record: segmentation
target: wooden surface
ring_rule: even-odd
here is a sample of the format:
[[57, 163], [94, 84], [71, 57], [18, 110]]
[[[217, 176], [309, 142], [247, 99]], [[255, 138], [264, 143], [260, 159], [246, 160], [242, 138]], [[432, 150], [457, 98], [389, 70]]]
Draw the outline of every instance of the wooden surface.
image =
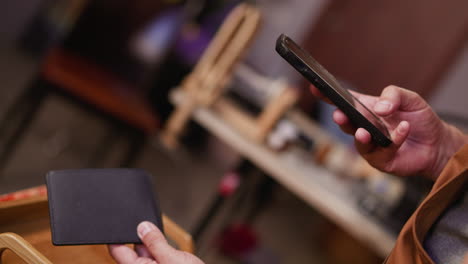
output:
[[42, 67], [41, 77], [47, 81], [55, 85], [66, 93], [94, 106], [98, 109], [128, 123], [144, 132], [151, 134], [156, 132], [158, 127], [158, 120], [148, 102], [142, 95], [138, 94], [137, 88], [130, 85], [117, 77], [94, 64], [77, 55], [58, 49], [52, 51], [46, 57]]
[[[339, 178], [327, 170], [314, 164], [311, 157], [308, 159], [295, 152], [274, 153], [262, 144], [248, 140], [222, 119], [214, 111], [204, 107], [198, 107], [193, 114], [193, 119], [244, 157], [251, 161], [281, 184], [346, 231], [382, 256], [387, 256], [394, 244], [396, 238], [375, 221], [361, 212], [354, 201], [348, 184], [345, 179]], [[175, 104], [182, 104], [185, 96], [183, 92], [173, 94], [172, 99]]]
[[51, 262], [38, 251], [28, 242], [18, 235], [14, 233], [2, 233], [0, 236], [0, 261], [1, 259], [3, 251], [10, 250], [16, 255], [29, 264], [51, 264]]
[[174, 241], [180, 250], [192, 253], [196, 252], [195, 251], [195, 246], [191, 235], [184, 230], [182, 228], [169, 218], [167, 216], [163, 215], [163, 222], [165, 234], [170, 240]]
[[[115, 263], [109, 255], [105, 245], [64, 246], [53, 246], [51, 239], [47, 198], [46, 196], [40, 196], [16, 201], [0, 202], [0, 234], [10, 232], [17, 234], [33, 245], [36, 250], [42, 254], [53, 263], [75, 263], [79, 264], [92, 263]], [[165, 227], [165, 233], [169, 240], [173, 241], [178, 248], [185, 251], [194, 253], [194, 245], [190, 234], [188, 233], [166, 216], [163, 215], [163, 224]], [[6, 250], [2, 259], [7, 263], [25, 263], [20, 261], [19, 257], [11, 251]]]
[[257, 131], [256, 140], [259, 142], [263, 142], [267, 137], [269, 133], [284, 114], [290, 108], [296, 103], [298, 96], [298, 92], [293, 88], [288, 86], [284, 86], [280, 93], [272, 98], [265, 107], [263, 111], [258, 118], [257, 123]]
[[[107, 248], [103, 245], [83, 246], [65, 246], [57, 247], [52, 245], [49, 222], [47, 199], [44, 197], [42, 198], [35, 198], [14, 202], [16, 203], [8, 202], [0, 203], [0, 233], [10, 232], [18, 234], [35, 247], [40, 252], [53, 263], [76, 263], [80, 264], [91, 263], [114, 263], [107, 252]], [[6, 251], [2, 259], [7, 263], [23, 263], [12, 251]]]

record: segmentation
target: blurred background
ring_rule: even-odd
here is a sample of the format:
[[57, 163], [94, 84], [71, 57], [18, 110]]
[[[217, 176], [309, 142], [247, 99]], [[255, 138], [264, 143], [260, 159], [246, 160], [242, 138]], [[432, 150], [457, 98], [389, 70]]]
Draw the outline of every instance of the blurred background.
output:
[[[442, 118], [466, 131], [468, 124], [468, 111], [466, 107], [468, 73], [468, 2], [425, 0], [410, 1], [257, 0], [246, 1], [234, 0], [31, 0], [26, 1], [2, 1], [0, 13], [0, 195], [44, 184], [45, 174], [51, 170], [93, 167], [134, 167], [147, 169], [154, 177], [154, 187], [164, 212], [193, 235], [200, 257], [209, 263], [381, 263], [398, 231], [432, 184], [421, 178], [403, 179], [372, 171], [357, 156], [352, 147], [352, 139], [343, 135], [331, 121], [332, 107], [316, 101], [308, 92], [306, 82], [274, 52], [275, 39], [282, 33], [287, 34], [306, 49], [348, 88], [378, 96], [386, 85], [394, 84], [420, 93]], [[168, 146], [160, 138], [178, 103], [171, 96], [195, 68], [204, 51], [215, 37], [222, 33], [219, 28], [230, 12], [243, 1], [261, 13], [261, 22], [240, 62], [235, 64], [228, 82], [222, 88], [222, 97], [236, 102], [236, 107], [249, 115], [258, 116], [269, 106], [281, 105], [281, 100], [274, 100], [271, 91], [277, 86], [298, 93], [292, 107], [280, 112], [262, 140], [250, 139], [237, 124], [225, 127], [247, 143], [243, 145], [230, 140], [229, 132], [220, 132], [195, 115], [187, 124], [176, 148]], [[324, 190], [330, 198], [315, 197], [313, 190]], [[358, 216], [365, 224], [352, 225], [354, 215]], [[209, 104], [201, 106], [216, 114], [216, 109]], [[361, 169], [351, 169], [356, 164], [363, 164]], [[297, 121], [297, 112], [301, 113], [302, 122]], [[382, 243], [379, 234], [388, 239]]]

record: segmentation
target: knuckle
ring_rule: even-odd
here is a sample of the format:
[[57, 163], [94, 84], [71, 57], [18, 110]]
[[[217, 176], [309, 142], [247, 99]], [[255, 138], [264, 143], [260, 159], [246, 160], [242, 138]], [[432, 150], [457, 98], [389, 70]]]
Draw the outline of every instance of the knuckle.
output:
[[412, 97], [415, 98], [420, 98], [420, 95], [414, 91], [408, 90], [408, 94]]
[[157, 239], [148, 239], [145, 243], [145, 244], [150, 251], [152, 252], [156, 251], [161, 243], [162, 242]]
[[166, 243], [165, 239], [151, 232], [150, 232], [142, 239], [144, 244], [145, 244], [148, 249], [148, 250], [152, 251], [152, 252], [156, 250], [164, 243]]
[[386, 94], [399, 92], [401, 88], [395, 85], [390, 85], [386, 87], [385, 87], [382, 93], [382, 94]]
[[386, 165], [388, 166], [384, 166], [382, 167], [382, 171], [383, 171], [387, 173], [393, 174], [397, 172], [396, 168], [395, 167], [390, 165], [391, 166]]

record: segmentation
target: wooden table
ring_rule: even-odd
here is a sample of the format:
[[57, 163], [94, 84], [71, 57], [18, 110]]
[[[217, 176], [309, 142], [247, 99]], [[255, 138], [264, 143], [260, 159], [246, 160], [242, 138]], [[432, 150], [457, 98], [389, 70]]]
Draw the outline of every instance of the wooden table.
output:
[[[241, 155], [255, 164], [282, 185], [350, 234], [367, 245], [382, 257], [387, 256], [393, 247], [396, 237], [375, 220], [358, 208], [357, 204], [345, 179], [336, 176], [326, 169], [314, 164], [311, 158], [308, 159], [296, 152], [292, 151], [277, 153], [262, 145], [247, 139], [239, 133], [211, 109], [206, 107], [199, 107], [192, 113], [192, 118], [210, 132], [235, 150]], [[172, 94], [172, 100], [176, 105], [184, 102], [184, 94], [179, 90]]]

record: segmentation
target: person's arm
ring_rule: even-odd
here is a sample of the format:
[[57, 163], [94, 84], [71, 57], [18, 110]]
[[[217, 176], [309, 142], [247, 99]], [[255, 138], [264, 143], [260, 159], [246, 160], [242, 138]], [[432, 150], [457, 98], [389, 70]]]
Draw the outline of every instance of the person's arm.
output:
[[[354, 135], [356, 148], [359, 152], [371, 165], [380, 170], [401, 176], [406, 176], [420, 174], [435, 180], [445, 166], [450, 157], [468, 141], [468, 137], [454, 127], [443, 122], [434, 112], [424, 99], [414, 92], [395, 86], [387, 86], [379, 97], [365, 95], [353, 92], [355, 96], [369, 108], [382, 118], [390, 133], [393, 144], [389, 147], [383, 148], [372, 143], [370, 134], [362, 128], [353, 127], [348, 118], [340, 110], [336, 110], [333, 115], [334, 120], [344, 132]], [[324, 98], [315, 87], [311, 86], [312, 93], [319, 97]]]
[[110, 254], [118, 264], [203, 264], [203, 262], [195, 256], [189, 253], [177, 250], [170, 246], [161, 232], [155, 225], [149, 222], [141, 222], [137, 228], [137, 233], [144, 245], [136, 245], [134, 250], [124, 245], [109, 245], [108, 248]]
[[437, 161], [439, 162], [434, 163], [434, 167], [431, 169], [434, 173], [436, 178], [442, 171], [449, 160], [463, 145], [468, 144], [468, 136], [460, 131], [459, 129], [451, 125], [444, 122], [444, 135], [442, 136], [443, 140], [442, 145], [439, 149]]

